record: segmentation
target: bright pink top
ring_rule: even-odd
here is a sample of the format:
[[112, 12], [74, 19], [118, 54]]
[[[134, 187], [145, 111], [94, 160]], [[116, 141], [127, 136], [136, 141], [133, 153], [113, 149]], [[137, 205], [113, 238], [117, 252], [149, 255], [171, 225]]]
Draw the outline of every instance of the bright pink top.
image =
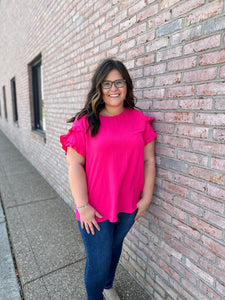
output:
[[[137, 207], [136, 205], [140, 198], [140, 195], [143, 189], [144, 179], [144, 146], [152, 141], [157, 135], [149, 123], [155, 118], [146, 116], [141, 112], [134, 109], [126, 108], [121, 114], [114, 116], [106, 116], [100, 115], [100, 126], [98, 134], [94, 137], [91, 137], [89, 129], [87, 133], [88, 123], [84, 115], [80, 120], [76, 120], [67, 135], [62, 135], [60, 138], [63, 150], [67, 151], [67, 147], [71, 146], [74, 149], [86, 159], [85, 167], [87, 179], [89, 203], [104, 217], [95, 219], [99, 222], [107, 220], [111, 222], [116, 222], [118, 213], [122, 212], [131, 213], [135, 211]], [[78, 211], [76, 209], [76, 218], [80, 220]]]

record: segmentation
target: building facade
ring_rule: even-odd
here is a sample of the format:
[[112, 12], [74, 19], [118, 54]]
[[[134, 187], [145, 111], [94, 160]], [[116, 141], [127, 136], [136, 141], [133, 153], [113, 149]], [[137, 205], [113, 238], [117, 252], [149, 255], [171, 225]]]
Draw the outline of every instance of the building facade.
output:
[[155, 299], [224, 299], [225, 289], [225, 121], [225, 2], [221, 0], [89, 0], [43, 0], [13, 1], [0, 0], [0, 128], [5, 134], [55, 189], [64, 200], [73, 208], [73, 202], [68, 182], [66, 159], [59, 142], [59, 136], [66, 133], [70, 125], [65, 122], [83, 107], [92, 75], [99, 61], [107, 57], [114, 57], [124, 62], [133, 78], [138, 105], [148, 115], [156, 117], [153, 126], [158, 134], [156, 147], [157, 175], [153, 201], [143, 218], [136, 223], [125, 242], [122, 259], [122, 263], [148, 292]]

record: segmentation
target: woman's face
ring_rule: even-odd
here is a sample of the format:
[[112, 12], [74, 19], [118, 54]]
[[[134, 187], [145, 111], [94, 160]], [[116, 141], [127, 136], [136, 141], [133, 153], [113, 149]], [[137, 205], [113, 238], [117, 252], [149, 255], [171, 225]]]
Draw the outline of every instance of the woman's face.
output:
[[[111, 84], [113, 85], [109, 88], [102, 88], [103, 102], [104, 100], [106, 109], [115, 108], [120, 108], [124, 107], [124, 101], [126, 97], [127, 91], [127, 86], [125, 81], [123, 81], [123, 78], [119, 71], [115, 69], [112, 69], [107, 75], [103, 83], [109, 81], [113, 82], [116, 81], [118, 82]], [[123, 85], [122, 87], [117, 87], [120, 86]]]

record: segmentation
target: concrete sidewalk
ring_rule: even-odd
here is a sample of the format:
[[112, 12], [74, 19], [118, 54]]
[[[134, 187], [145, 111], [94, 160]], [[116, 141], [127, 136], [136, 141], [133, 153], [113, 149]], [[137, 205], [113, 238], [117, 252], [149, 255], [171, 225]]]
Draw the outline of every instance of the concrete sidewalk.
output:
[[[50, 186], [30, 163], [26, 160], [0, 130], [0, 195], [5, 214], [0, 208], [0, 232], [1, 236], [0, 253], [0, 300], [15, 300], [19, 299], [32, 300], [85, 300], [86, 296], [83, 277], [85, 262], [85, 252], [73, 211], [68, 206]], [[124, 268], [119, 265], [115, 281], [115, 287], [122, 300], [147, 300], [151, 298], [136, 282]], [[17, 280], [6, 229], [7, 224], [13, 252], [19, 274], [19, 284]]]

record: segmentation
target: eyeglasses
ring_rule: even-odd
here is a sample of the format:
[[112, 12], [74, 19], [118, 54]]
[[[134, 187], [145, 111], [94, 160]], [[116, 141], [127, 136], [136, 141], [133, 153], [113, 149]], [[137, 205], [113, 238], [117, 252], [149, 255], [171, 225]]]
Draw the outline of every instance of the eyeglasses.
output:
[[117, 79], [119, 80], [111, 81], [107, 81], [109, 80], [103, 81], [101, 85], [103, 89], [110, 89], [112, 87], [113, 83], [115, 87], [120, 88], [124, 87], [125, 85], [126, 80], [124, 79]]

